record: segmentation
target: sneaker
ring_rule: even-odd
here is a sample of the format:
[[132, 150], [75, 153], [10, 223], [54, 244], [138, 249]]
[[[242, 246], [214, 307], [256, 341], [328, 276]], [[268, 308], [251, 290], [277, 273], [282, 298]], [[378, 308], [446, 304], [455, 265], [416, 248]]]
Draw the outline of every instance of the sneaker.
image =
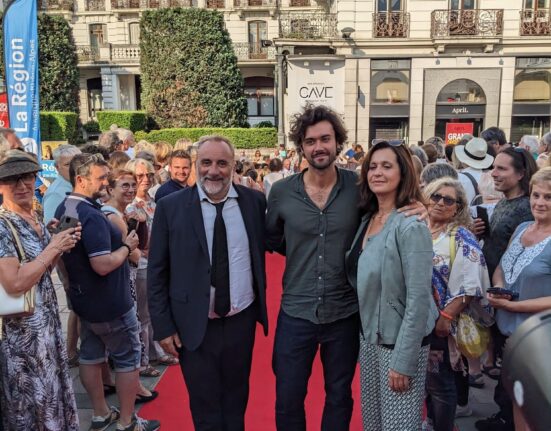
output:
[[485, 419], [479, 420], [475, 422], [475, 426], [478, 431], [514, 431], [514, 425], [506, 422], [499, 413], [497, 413], [490, 417]]
[[121, 423], [117, 424], [117, 431], [156, 431], [160, 429], [160, 422], [157, 420], [146, 420], [135, 415], [132, 421], [129, 425], [125, 427], [120, 424]]
[[469, 374], [468, 379], [469, 386], [476, 388], [483, 388], [485, 384], [483, 374], [479, 374], [473, 375]]
[[117, 421], [120, 417], [120, 413], [118, 409], [112, 406], [110, 408], [110, 413], [106, 417], [96, 416], [92, 417], [91, 425], [89, 429], [91, 431], [102, 431], [106, 430], [109, 426]]
[[472, 411], [468, 404], [464, 406], [457, 405], [456, 410], [455, 416], [456, 418], [465, 417], [471, 416], [473, 412]]

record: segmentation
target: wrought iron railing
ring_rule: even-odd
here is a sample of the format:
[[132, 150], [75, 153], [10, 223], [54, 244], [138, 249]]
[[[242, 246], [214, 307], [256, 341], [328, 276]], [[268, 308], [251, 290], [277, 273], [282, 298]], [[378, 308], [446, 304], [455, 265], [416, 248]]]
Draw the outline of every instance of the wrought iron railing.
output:
[[291, 7], [307, 7], [311, 6], [311, 4], [310, 0], [290, 0], [289, 5]]
[[503, 9], [479, 9], [467, 10], [433, 10], [431, 18], [431, 38], [468, 37], [493, 37], [502, 35], [503, 31]]
[[403, 38], [408, 37], [409, 31], [409, 26], [410, 18], [409, 13], [401, 11], [399, 12], [381, 12], [373, 14], [373, 35], [377, 38]]
[[38, 6], [39, 10], [44, 11], [74, 11], [74, 4], [73, 0], [38, 0]]
[[336, 14], [315, 12], [282, 12], [280, 15], [280, 36], [283, 38], [309, 40], [314, 39], [333, 38], [337, 37], [337, 18]]
[[155, 9], [160, 8], [183, 7], [192, 7], [192, 0], [111, 0], [111, 9], [115, 10], [120, 9]]
[[234, 50], [237, 57], [239, 61], [256, 60], [274, 60], [276, 55], [276, 48], [272, 46], [267, 47], [263, 47], [259, 44], [250, 43], [244, 42], [246, 43], [233, 43]]
[[105, 0], [86, 0], [85, 5], [86, 11], [105, 11]]
[[274, 0], [234, 0], [234, 7], [242, 8], [249, 7], [275, 7], [276, 5], [276, 1]]
[[139, 62], [140, 58], [140, 49], [139, 45], [112, 45], [110, 55], [112, 61], [126, 61]]
[[520, 36], [544, 36], [550, 34], [551, 19], [550, 14], [548, 9], [541, 9], [537, 10], [531, 9], [525, 9], [520, 11]]
[[225, 0], [206, 0], [206, 7], [209, 9], [221, 9], [225, 8]]
[[90, 46], [77, 46], [76, 49], [78, 60], [80, 62], [93, 62], [99, 60], [100, 56], [100, 52], [98, 47]]

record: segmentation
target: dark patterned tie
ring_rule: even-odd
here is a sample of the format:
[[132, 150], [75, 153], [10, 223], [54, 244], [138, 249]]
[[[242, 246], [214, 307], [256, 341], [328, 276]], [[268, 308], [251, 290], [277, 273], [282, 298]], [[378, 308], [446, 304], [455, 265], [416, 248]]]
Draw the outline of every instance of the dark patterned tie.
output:
[[211, 283], [215, 290], [214, 312], [218, 315], [222, 317], [226, 316], [230, 310], [230, 291], [228, 247], [226, 229], [222, 213], [225, 201], [213, 205], [216, 207], [216, 216], [214, 224], [214, 228], [212, 252], [211, 279]]

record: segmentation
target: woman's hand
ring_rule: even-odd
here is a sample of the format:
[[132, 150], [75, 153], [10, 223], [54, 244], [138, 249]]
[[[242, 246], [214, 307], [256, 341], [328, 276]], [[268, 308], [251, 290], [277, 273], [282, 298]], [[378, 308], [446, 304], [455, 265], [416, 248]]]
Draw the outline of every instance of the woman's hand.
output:
[[476, 236], [480, 238], [481, 237], [485, 234], [486, 228], [485, 222], [481, 219], [477, 218], [473, 220], [472, 231]]
[[146, 222], [147, 220], [147, 214], [143, 211], [132, 211], [125, 214], [125, 218], [128, 220], [129, 219], [134, 219], [141, 223]]
[[405, 217], [406, 216], [418, 215], [418, 220], [421, 221], [428, 220], [429, 215], [426, 207], [419, 201], [415, 201], [410, 204], [400, 208], [396, 211], [399, 213], [405, 213]]
[[498, 309], [502, 309], [508, 311], [514, 311], [515, 302], [511, 301], [511, 295], [499, 295], [487, 293], [487, 298], [489, 303], [493, 308]]
[[435, 332], [438, 337], [445, 338], [449, 336], [451, 331], [451, 320], [448, 319], [441, 316], [437, 320], [435, 328]]
[[49, 245], [55, 248], [58, 252], [63, 253], [68, 251], [72, 249], [81, 238], [81, 234], [82, 228], [80, 222], [76, 228], [70, 228], [66, 230], [56, 234], [52, 235]]
[[48, 223], [46, 226], [46, 228], [52, 235], [58, 226], [59, 224], [59, 220], [55, 218], [52, 218]]
[[409, 389], [410, 385], [411, 379], [410, 377], [399, 373], [391, 369], [389, 371], [389, 385], [390, 389], [396, 392], [405, 392]]

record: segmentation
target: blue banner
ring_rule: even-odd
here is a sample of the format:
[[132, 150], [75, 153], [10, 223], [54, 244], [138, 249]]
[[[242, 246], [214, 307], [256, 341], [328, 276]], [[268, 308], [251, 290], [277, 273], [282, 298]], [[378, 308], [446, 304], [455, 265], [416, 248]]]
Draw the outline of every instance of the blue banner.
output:
[[37, 14], [37, 0], [12, 0], [5, 10], [3, 18], [3, 29], [6, 83], [8, 98], [8, 107], [10, 126], [14, 130], [25, 146], [25, 150], [33, 152], [40, 158], [40, 127], [39, 104], [38, 51]]

